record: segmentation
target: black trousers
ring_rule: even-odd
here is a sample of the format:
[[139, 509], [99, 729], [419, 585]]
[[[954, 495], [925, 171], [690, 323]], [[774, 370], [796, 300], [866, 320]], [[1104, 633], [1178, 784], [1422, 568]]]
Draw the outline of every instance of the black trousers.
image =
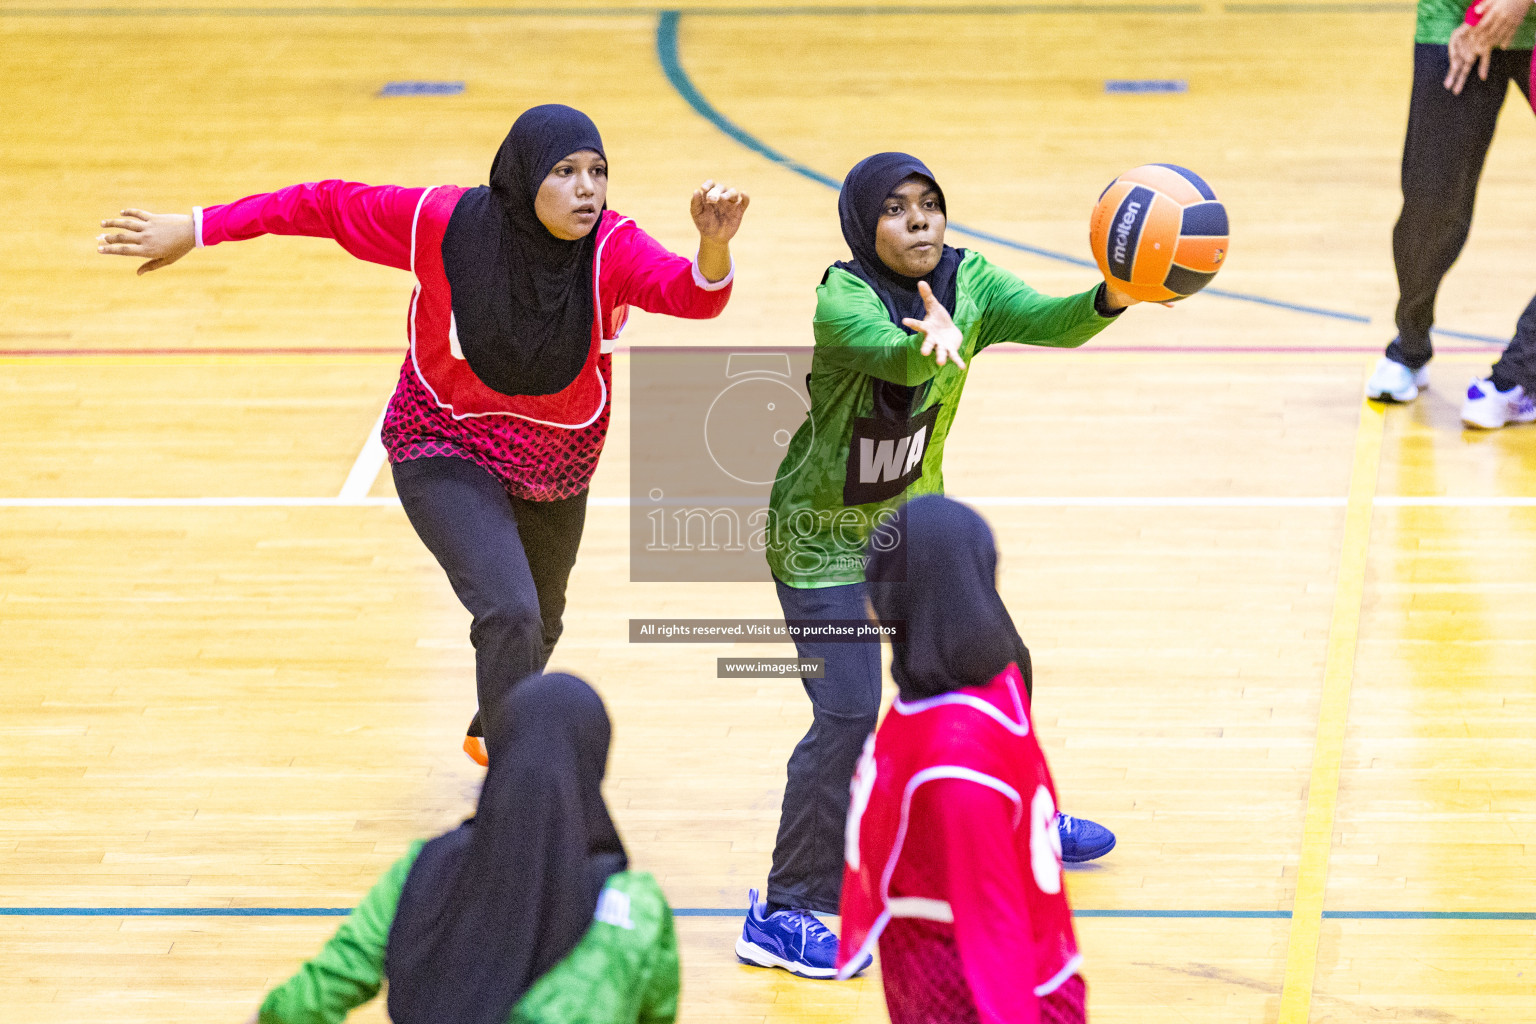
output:
[[[795, 643], [801, 659], [824, 658], [824, 678], [801, 680], [813, 707], [813, 724], [794, 750], [787, 765], [787, 779], [767, 892], [768, 901], [827, 914], [838, 914], [843, 871], [844, 839], [852, 778], [866, 740], [878, 722], [882, 682], [880, 643], [838, 643], [812, 639]], [[804, 590], [776, 583], [785, 619], [820, 620], [862, 620], [868, 618], [865, 583]]]
[[[1433, 353], [1430, 334], [1438, 288], [1463, 247], [1469, 231], [1480, 175], [1511, 80], [1528, 99], [1531, 50], [1495, 51], [1486, 83], [1473, 70], [1460, 96], [1452, 95], [1442, 84], [1450, 65], [1446, 45], [1416, 44], [1414, 75], [1402, 164], [1403, 207], [1393, 232], [1393, 251], [1400, 293], [1395, 315], [1398, 336], [1386, 350], [1386, 356], [1415, 370], [1428, 363]], [[1495, 369], [1495, 382], [1505, 389], [1515, 382], [1536, 391], [1536, 301], [1534, 297], [1521, 317], [1512, 342]]]
[[498, 697], [522, 679], [541, 671], [561, 634], [566, 591], [584, 527], [587, 493], [559, 501], [537, 502], [511, 496], [491, 474], [466, 459], [435, 456], [393, 464], [393, 478], [404, 509], [415, 530], [443, 568], [458, 598], [472, 615], [470, 638], [475, 650], [477, 692], [487, 737], [496, 734], [488, 717], [499, 704]]

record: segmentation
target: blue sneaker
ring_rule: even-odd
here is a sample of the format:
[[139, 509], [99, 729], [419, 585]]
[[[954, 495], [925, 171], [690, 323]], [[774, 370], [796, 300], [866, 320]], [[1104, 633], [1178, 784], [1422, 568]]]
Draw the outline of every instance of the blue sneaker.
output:
[[[837, 936], [808, 910], [788, 909], [766, 914], [766, 902], [759, 901], [759, 893], [755, 889], [749, 891], [749, 907], [741, 936], [737, 940], [735, 950], [741, 962], [756, 966], [781, 968], [799, 977], [814, 979], [830, 979], [836, 975]], [[861, 972], [872, 963], [872, 956], [866, 955], [865, 961], [854, 974]]]
[[1082, 863], [1104, 856], [1116, 846], [1116, 837], [1110, 830], [1094, 822], [1064, 814], [1058, 814], [1058, 833], [1060, 838], [1063, 863], [1069, 864]]

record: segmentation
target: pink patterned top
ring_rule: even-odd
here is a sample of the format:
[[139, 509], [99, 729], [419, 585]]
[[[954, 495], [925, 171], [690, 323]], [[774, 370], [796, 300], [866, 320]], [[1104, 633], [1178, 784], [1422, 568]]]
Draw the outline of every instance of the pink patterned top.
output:
[[[467, 458], [497, 478], [511, 495], [532, 500], [556, 500], [574, 496], [587, 489], [604, 445], [611, 412], [611, 349], [631, 305], [653, 312], [703, 320], [720, 314], [729, 298], [733, 273], [720, 282], [705, 281], [695, 262], [669, 252], [628, 219], [608, 210], [601, 219], [595, 287], [597, 306], [589, 364], [601, 382], [577, 380], [586, 385], [583, 399], [600, 403], [594, 414], [574, 417], [563, 427], [530, 412], [531, 401], [480, 390], [502, 404], [492, 409], [458, 410], [422, 368], [431, 361], [418, 358], [418, 346], [435, 345], [461, 361], [450, 317], [444, 325], [427, 319], [428, 308], [451, 309], [447, 282], [438, 259], [430, 259], [446, 225], [447, 213], [463, 190], [374, 186], [331, 180], [291, 187], [193, 211], [199, 246], [275, 233], [332, 238], [357, 258], [416, 273], [418, 280], [407, 323], [412, 346], [385, 417], [382, 438], [392, 463], [427, 457]], [[452, 373], [468, 374], [467, 364]]]

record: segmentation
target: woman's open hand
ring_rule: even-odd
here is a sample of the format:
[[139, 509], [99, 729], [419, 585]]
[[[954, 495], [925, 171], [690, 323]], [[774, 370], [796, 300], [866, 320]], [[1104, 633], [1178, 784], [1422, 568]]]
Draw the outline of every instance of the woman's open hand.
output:
[[118, 217], [102, 220], [101, 227], [108, 230], [97, 238], [99, 253], [144, 258], [148, 260], [136, 269], [139, 275], [174, 263], [196, 246], [195, 230], [192, 216], [183, 214], [158, 214], [136, 209], [124, 209]]
[[920, 355], [927, 356], [932, 353], [938, 366], [944, 366], [951, 358], [962, 371], [967, 366], [959, 353], [963, 342], [962, 332], [955, 326], [949, 313], [935, 297], [927, 281], [919, 281], [918, 290], [924, 302], [926, 314], [924, 319], [904, 318], [902, 324], [924, 335]]

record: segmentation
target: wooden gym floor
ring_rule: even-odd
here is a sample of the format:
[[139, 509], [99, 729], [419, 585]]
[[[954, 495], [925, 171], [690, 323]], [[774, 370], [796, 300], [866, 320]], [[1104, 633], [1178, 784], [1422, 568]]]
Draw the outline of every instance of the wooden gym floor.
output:
[[[1156, 159], [1197, 168], [1230, 205], [1235, 242], [1220, 288], [1174, 309], [1139, 307], [1081, 352], [994, 352], [976, 365], [947, 466], [952, 493], [975, 499], [998, 530], [1005, 595], [1037, 660], [1036, 716], [1068, 810], [1114, 827], [1120, 847], [1070, 878], [1096, 1022], [1533, 1022], [1536, 1009], [1536, 427], [1464, 434], [1456, 418], [1461, 388], [1487, 366], [1534, 287], [1531, 111], [1511, 101], [1488, 164], [1472, 241], [1440, 298], [1441, 346], [1428, 395], [1407, 409], [1363, 405], [1360, 384], [1391, 331], [1390, 232], [1411, 62], [1410, 3], [1190, 3], [862, 9], [718, 4], [678, 15], [647, 7], [284, 6], [275, 0], [176, 9], [126, 0], [67, 10], [0, 1], [0, 192], [7, 200], [0, 390], [0, 1020], [238, 1021], [307, 954], [410, 839], [448, 827], [471, 805], [478, 774], [456, 749], [474, 702], [466, 615], [401, 513], [368, 436], [400, 368], [407, 275], [355, 262], [320, 240], [269, 239], [205, 251], [144, 279], [93, 252], [94, 222], [125, 205], [179, 211], [306, 179], [478, 184], [515, 113], [557, 99], [591, 111], [611, 148], [613, 204], [677, 250], [690, 250], [686, 193], [708, 175], [752, 192], [731, 308], [703, 325], [636, 315], [627, 346], [804, 344], [818, 275], [842, 253], [829, 178], [877, 148], [911, 148], [939, 173], [963, 236], [1046, 292], [1087, 287], [1085, 224], [1094, 196], [1119, 170]], [[730, 947], [747, 890], [765, 877], [787, 754], [809, 714], [797, 684], [716, 680], [713, 658], [788, 649], [629, 646], [629, 616], [778, 615], [770, 586], [627, 584], [628, 354], [618, 356], [615, 418], [555, 663], [597, 684], [617, 721], [609, 796], [637, 864], [657, 874], [681, 911], [687, 1023], [882, 1021], [879, 979], [815, 984], [736, 966]], [[458, 97], [378, 98], [388, 80], [463, 80]], [[1106, 95], [1109, 79], [1186, 79], [1185, 95]]]

